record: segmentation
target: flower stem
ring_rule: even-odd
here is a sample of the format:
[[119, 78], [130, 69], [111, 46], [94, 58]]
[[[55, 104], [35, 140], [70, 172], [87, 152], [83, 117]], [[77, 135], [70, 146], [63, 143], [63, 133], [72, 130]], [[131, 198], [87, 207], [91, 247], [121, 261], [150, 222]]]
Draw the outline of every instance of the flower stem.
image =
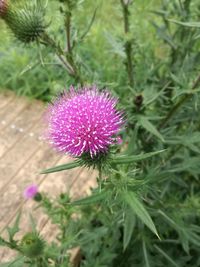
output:
[[75, 65], [73, 61], [74, 60], [70, 60], [71, 56], [65, 56], [69, 54], [68, 53], [66, 54], [61, 47], [57, 44], [56, 43], [47, 33], [45, 33], [41, 36], [40, 41], [40, 43], [48, 47], [51, 47], [58, 57], [59, 59], [62, 63], [64, 67], [67, 71], [70, 76], [72, 77], [78, 82], [82, 83], [80, 76], [77, 72], [76, 66]]
[[71, 7], [70, 2], [71, 1], [67, 0], [66, 3], [65, 20], [65, 28], [67, 43], [67, 47], [65, 55], [67, 60], [73, 68], [74, 73], [74, 77], [76, 81], [83, 85], [83, 82], [80, 73], [80, 69], [77, 65], [74, 60], [73, 51], [74, 45], [72, 45], [71, 36], [71, 26], [72, 12], [73, 8]]
[[[129, 82], [129, 84], [132, 88], [134, 85], [133, 71], [132, 54], [132, 40], [127, 40], [125, 43], [124, 48], [125, 46], [126, 60], [126, 68], [128, 76]], [[129, 6], [130, 2], [129, 1], [121, 0], [121, 3], [123, 11], [124, 27], [124, 31], [127, 36], [130, 32], [130, 26], [129, 15], [130, 17]]]
[[66, 11], [65, 20], [66, 37], [67, 41], [67, 51], [70, 55], [71, 53], [71, 13], [70, 11]]

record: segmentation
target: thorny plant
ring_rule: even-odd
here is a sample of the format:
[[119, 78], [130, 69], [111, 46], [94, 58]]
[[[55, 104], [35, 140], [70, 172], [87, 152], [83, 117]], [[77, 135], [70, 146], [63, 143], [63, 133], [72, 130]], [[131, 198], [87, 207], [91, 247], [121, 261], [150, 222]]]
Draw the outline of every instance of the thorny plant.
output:
[[[199, 21], [200, 14], [198, 1], [182, 0], [163, 0], [148, 13], [157, 35], [157, 46], [153, 47], [149, 42], [142, 44], [134, 35], [134, 18], [131, 13], [141, 4], [134, 1], [119, 0], [117, 4], [121, 14], [121, 27], [124, 33], [113, 39], [113, 55], [117, 50], [123, 59], [113, 57], [118, 63], [121, 59], [120, 72], [123, 81], [120, 85], [112, 88], [119, 101], [121, 112], [117, 107], [117, 98], [113, 97], [105, 89], [87, 85], [84, 67], [77, 60], [76, 47], [86, 36], [94, 23], [98, 9], [95, 10], [88, 27], [77, 39], [72, 35], [74, 10], [85, 1], [68, 0], [58, 1], [59, 10], [63, 18], [66, 37], [66, 47], [64, 48], [48, 33], [49, 23], [45, 19], [45, 7], [42, 1], [17, 5], [7, 0], [0, 0], [0, 16], [19, 40], [26, 43], [36, 42], [39, 50], [42, 46], [57, 55], [68, 75], [73, 77], [77, 90], [73, 87], [67, 92], [62, 90], [60, 94], [49, 106], [47, 113], [47, 139], [60, 151], [71, 154], [76, 159], [70, 163], [50, 168], [41, 172], [45, 174], [72, 169], [81, 165], [98, 170], [97, 186], [88, 197], [74, 201], [71, 200], [68, 194], [62, 194], [55, 200], [39, 191], [36, 186], [32, 186], [25, 191], [25, 196], [33, 199], [42, 207], [54, 224], [58, 225], [58, 233], [53, 243], [45, 242], [36, 229], [34, 220], [31, 219], [33, 231], [25, 234], [20, 241], [14, 236], [19, 230], [20, 214], [13, 227], [8, 228], [8, 237], [0, 238], [0, 245], [16, 250], [20, 255], [12, 262], [2, 266], [81, 266], [92, 267], [163, 266], [196, 267], [200, 265], [200, 197], [199, 193], [200, 183], [200, 173], [199, 156], [200, 152], [199, 101], [200, 76], [199, 69]], [[79, 246], [80, 254], [78, 263], [70, 261], [69, 249]], [[159, 49], [164, 49], [166, 55], [161, 59], [154, 55], [159, 53]]]

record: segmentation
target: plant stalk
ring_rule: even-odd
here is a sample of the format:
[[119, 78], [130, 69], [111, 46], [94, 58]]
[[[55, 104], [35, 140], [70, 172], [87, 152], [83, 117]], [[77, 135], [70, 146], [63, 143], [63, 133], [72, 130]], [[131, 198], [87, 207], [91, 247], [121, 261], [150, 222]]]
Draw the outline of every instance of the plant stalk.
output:
[[66, 31], [67, 47], [67, 51], [70, 55], [71, 53], [71, 12], [69, 11], [67, 11], [65, 17], [65, 27]]
[[80, 74], [80, 70], [74, 60], [73, 53], [73, 47], [71, 39], [71, 24], [72, 12], [72, 8], [70, 4], [70, 0], [66, 1], [65, 21], [65, 28], [67, 43], [67, 50], [65, 54], [66, 58], [67, 61], [69, 62], [73, 69], [74, 73], [74, 77], [77, 83], [78, 81], [82, 86], [83, 84], [83, 82]]
[[59, 45], [46, 33], [44, 33], [42, 37], [41, 35], [40, 43], [48, 47], [51, 47], [62, 63], [64, 67], [67, 71], [70, 76], [72, 77], [78, 82], [82, 83], [80, 76], [77, 71], [77, 69], [73, 61], [74, 60], [69, 60], [73, 57], [69, 56], [68, 57], [68, 53], [65, 53]]
[[[132, 51], [132, 40], [127, 40], [125, 43], [124, 48], [125, 46], [126, 60], [126, 68], [128, 76], [129, 82], [129, 84], [132, 88], [134, 85], [134, 79], [133, 68]], [[121, 0], [122, 9], [123, 9], [124, 27], [124, 31], [127, 36], [130, 32], [130, 23], [129, 18], [130, 14], [129, 9], [129, 5], [130, 3], [123, 0]]]

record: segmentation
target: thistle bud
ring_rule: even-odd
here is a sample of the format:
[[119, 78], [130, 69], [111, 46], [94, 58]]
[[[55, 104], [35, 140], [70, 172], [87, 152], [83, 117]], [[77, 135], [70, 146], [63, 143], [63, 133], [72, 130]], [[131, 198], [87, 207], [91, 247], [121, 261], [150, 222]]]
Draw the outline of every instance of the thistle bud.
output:
[[142, 108], [143, 101], [143, 97], [140, 93], [140, 95], [137, 95], [134, 100], [134, 104], [135, 104], [137, 110], [140, 110], [141, 106]]
[[6, 15], [8, 8], [8, 0], [0, 0], [0, 17], [2, 18]]
[[20, 250], [23, 255], [30, 258], [34, 258], [42, 255], [42, 254], [44, 250], [45, 243], [43, 239], [40, 237], [39, 237], [38, 233], [34, 232], [30, 232], [30, 233], [25, 234], [20, 243]]
[[29, 43], [37, 40], [41, 37], [45, 30], [47, 26], [44, 22], [45, 9], [42, 5], [39, 0], [35, 3], [30, 2], [29, 0], [25, 5], [18, 7], [16, 7], [12, 4], [8, 4], [8, 0], [0, 0], [0, 16], [6, 23], [16, 37], [16, 38], [25, 43]]

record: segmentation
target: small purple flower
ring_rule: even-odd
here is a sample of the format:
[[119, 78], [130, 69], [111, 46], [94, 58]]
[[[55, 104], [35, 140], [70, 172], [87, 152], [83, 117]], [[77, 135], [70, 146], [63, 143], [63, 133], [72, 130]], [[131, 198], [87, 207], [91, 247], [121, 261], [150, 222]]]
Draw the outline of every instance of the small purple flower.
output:
[[38, 187], [35, 185], [31, 185], [27, 187], [24, 191], [24, 197], [27, 199], [31, 199], [35, 197], [38, 193]]
[[101, 152], [106, 153], [110, 145], [116, 143], [116, 136], [121, 129], [124, 123], [123, 114], [116, 109], [117, 99], [111, 96], [109, 92], [105, 91], [100, 92], [95, 86], [87, 88], [83, 88], [76, 91], [72, 86], [67, 94], [66, 90], [48, 107], [46, 115], [48, 124], [47, 129], [47, 138], [57, 150], [71, 155], [77, 157], [81, 156], [84, 153], [89, 153], [92, 158]]

